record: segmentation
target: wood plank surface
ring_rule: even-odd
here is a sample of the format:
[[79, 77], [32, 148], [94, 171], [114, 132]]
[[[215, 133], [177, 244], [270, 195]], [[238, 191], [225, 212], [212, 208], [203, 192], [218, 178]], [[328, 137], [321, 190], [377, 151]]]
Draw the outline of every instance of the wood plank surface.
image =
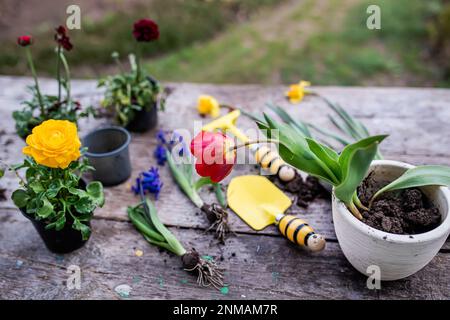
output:
[[[114, 289], [121, 284], [128, 284], [132, 289], [129, 298], [140, 299], [231, 299], [321, 299], [338, 298], [359, 299], [377, 298], [450, 299], [450, 278], [447, 272], [450, 266], [450, 242], [448, 241], [429, 265], [415, 275], [404, 280], [382, 283], [382, 289], [377, 291], [367, 289], [365, 277], [353, 269], [340, 250], [334, 233], [329, 200], [318, 199], [306, 210], [293, 206], [290, 211], [303, 217], [319, 232], [326, 236], [328, 243], [324, 252], [312, 254], [297, 248], [278, 235], [276, 228], [270, 227], [261, 232], [254, 232], [234, 214], [230, 215], [231, 228], [238, 234], [228, 240], [225, 246], [218, 245], [210, 233], [203, 233], [207, 226], [206, 220], [181, 192], [173, 182], [167, 167], [160, 168], [164, 186], [160, 199], [156, 203], [162, 221], [169, 225], [187, 247], [194, 247], [203, 254], [214, 256], [227, 271], [228, 294], [194, 285], [195, 279], [183, 271], [177, 258], [147, 244], [127, 220], [126, 207], [139, 201], [128, 190], [137, 173], [157, 164], [152, 155], [155, 144], [155, 130], [145, 134], [134, 134], [130, 148], [133, 170], [130, 180], [119, 186], [106, 189], [106, 205], [95, 212], [92, 237], [86, 246], [74, 253], [62, 256], [53, 254], [47, 251], [30, 223], [21, 215], [10, 200], [0, 202], [0, 298], [11, 299], [121, 299]], [[387, 133], [391, 136], [382, 144], [381, 150], [386, 158], [400, 160], [416, 164], [450, 164], [450, 89], [399, 88], [316, 87], [315, 90], [333, 101], [339, 102], [352, 115], [362, 120], [373, 133]], [[168, 99], [166, 112], [159, 114], [159, 128], [167, 130], [178, 129], [194, 130], [194, 120], [201, 121], [195, 110], [196, 100], [199, 94], [212, 94], [222, 103], [241, 107], [252, 112], [266, 111], [265, 102], [273, 101], [285, 107], [295, 117], [324, 127], [332, 128], [326, 116], [328, 110], [318, 98], [309, 96], [299, 105], [290, 105], [283, 98], [284, 87], [279, 86], [176, 84], [168, 84], [172, 91]], [[0, 77], [0, 159], [12, 163], [20, 162], [24, 142], [15, 135], [11, 112], [19, 107], [21, 101], [27, 98], [26, 86], [31, 84], [31, 78]], [[102, 97], [93, 80], [76, 80], [72, 85], [74, 93], [84, 105], [98, 105]], [[81, 290], [68, 290], [65, 286], [67, 267], [74, 264], [80, 266], [83, 278]], [[95, 127], [104, 125], [106, 120], [90, 120], [80, 122], [81, 137]], [[6, 188], [8, 198], [18, 183], [10, 173], [0, 181], [0, 188]], [[42, 80], [41, 85], [43, 92], [56, 92], [56, 83], [50, 80]], [[233, 176], [259, 171], [252, 166], [237, 166]], [[250, 120], [242, 116], [237, 122], [242, 129], [256, 128]], [[203, 189], [202, 196], [208, 200], [215, 197]], [[134, 253], [135, 248], [143, 250], [145, 255], [137, 257]]]

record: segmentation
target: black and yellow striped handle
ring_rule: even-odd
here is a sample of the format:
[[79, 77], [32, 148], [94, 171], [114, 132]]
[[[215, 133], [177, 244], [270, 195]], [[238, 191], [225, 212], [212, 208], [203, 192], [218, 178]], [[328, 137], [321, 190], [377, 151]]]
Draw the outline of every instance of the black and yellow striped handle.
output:
[[255, 152], [255, 157], [256, 163], [260, 165], [264, 169], [269, 170], [271, 174], [277, 175], [282, 181], [287, 182], [291, 181], [295, 176], [295, 169], [285, 163], [281, 158], [278, 153], [273, 151], [269, 148], [265, 146], [258, 146]]
[[320, 251], [324, 249], [326, 241], [324, 237], [314, 232], [314, 230], [303, 220], [294, 216], [290, 215], [283, 215], [278, 221], [278, 227], [280, 231], [286, 238], [295, 243], [301, 246], [304, 246], [308, 248], [312, 251]]

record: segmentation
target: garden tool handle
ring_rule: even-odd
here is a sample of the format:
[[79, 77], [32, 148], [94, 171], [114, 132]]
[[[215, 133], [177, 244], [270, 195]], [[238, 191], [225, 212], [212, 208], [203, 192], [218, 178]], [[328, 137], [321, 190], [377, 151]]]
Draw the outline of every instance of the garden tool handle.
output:
[[290, 215], [281, 215], [277, 217], [278, 226], [280, 233], [292, 242], [302, 246], [306, 247], [315, 252], [323, 250], [325, 246], [326, 242], [324, 237], [314, 232], [314, 230], [303, 220], [294, 216]]
[[260, 165], [263, 169], [267, 169], [272, 174], [277, 175], [279, 179], [285, 182], [288, 182], [294, 179], [296, 175], [295, 169], [284, 162], [278, 153], [265, 146], [257, 145], [255, 152], [255, 159], [257, 164]]

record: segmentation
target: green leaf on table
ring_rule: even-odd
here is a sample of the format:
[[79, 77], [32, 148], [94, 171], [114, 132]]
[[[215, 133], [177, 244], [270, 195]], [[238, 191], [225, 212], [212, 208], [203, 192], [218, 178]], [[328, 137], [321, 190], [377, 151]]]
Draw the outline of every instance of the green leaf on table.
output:
[[408, 170], [398, 178], [387, 185], [378, 191], [377, 192], [372, 199], [372, 200], [377, 197], [384, 192], [402, 189], [424, 186], [432, 185], [441, 186], [450, 186], [450, 167], [435, 165], [426, 165], [424, 166], [419, 166], [412, 168]]
[[335, 189], [336, 197], [345, 203], [350, 203], [356, 190], [366, 175], [371, 163], [376, 155], [379, 143], [387, 137], [386, 135], [379, 135], [367, 138], [346, 146], [339, 157], [339, 163], [342, 173], [341, 182]]
[[165, 240], [163, 236], [157, 231], [153, 224], [146, 220], [143, 211], [142, 205], [137, 207], [128, 207], [127, 212], [129, 217], [133, 224], [138, 230], [140, 232], [145, 236], [154, 240], [158, 242], [164, 242]]
[[172, 252], [176, 253], [177, 255], [181, 255], [185, 251], [181, 244], [169, 230], [165, 226], [159, 219], [157, 214], [156, 209], [151, 201], [146, 197], [144, 204], [144, 208], [148, 209], [151, 219], [152, 223], [159, 233], [163, 236], [170, 247]]
[[26, 207], [29, 200], [30, 199], [28, 195], [25, 191], [26, 190], [19, 189], [17, 190], [15, 190], [12, 195], [12, 199], [14, 203], [18, 208], [22, 208]]

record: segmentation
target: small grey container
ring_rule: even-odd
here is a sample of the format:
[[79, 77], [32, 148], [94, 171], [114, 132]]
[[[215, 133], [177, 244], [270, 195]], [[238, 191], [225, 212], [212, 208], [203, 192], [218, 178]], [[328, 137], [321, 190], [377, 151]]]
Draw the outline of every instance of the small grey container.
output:
[[83, 140], [83, 145], [88, 148], [85, 155], [89, 160], [90, 164], [96, 169], [93, 173], [93, 179], [101, 182], [106, 186], [112, 186], [117, 185], [127, 180], [131, 174], [131, 166], [129, 154], [129, 146], [131, 139], [129, 132], [125, 129], [121, 127], [112, 126], [95, 130], [88, 134]]

